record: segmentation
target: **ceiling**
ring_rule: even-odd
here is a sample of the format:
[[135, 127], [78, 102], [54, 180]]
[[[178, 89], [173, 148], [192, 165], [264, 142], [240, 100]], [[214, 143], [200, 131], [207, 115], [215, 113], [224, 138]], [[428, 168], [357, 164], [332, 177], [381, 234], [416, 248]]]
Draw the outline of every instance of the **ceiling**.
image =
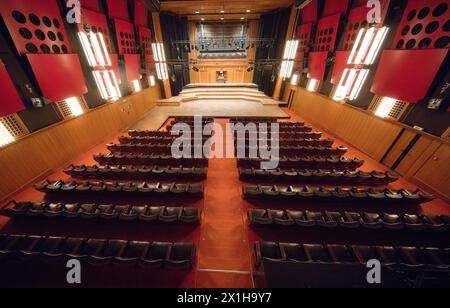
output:
[[[293, 4], [293, 0], [212, 0], [161, 0], [161, 11], [170, 11], [180, 15], [187, 15], [192, 20], [199, 20], [203, 18], [206, 20], [220, 20], [221, 16], [227, 20], [245, 18], [253, 19], [258, 18], [261, 14], [280, 8], [284, 8]], [[222, 9], [226, 12], [224, 14], [220, 13]], [[249, 13], [245, 12], [248, 10], [252, 11]], [[195, 13], [199, 11], [199, 15]]]

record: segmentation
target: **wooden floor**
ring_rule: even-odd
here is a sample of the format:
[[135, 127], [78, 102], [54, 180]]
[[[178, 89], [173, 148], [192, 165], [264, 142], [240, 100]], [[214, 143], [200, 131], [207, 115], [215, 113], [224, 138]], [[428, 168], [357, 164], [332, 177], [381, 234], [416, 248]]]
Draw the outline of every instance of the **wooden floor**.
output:
[[201, 100], [184, 103], [180, 107], [172, 106], [157, 106], [145, 115], [142, 119], [130, 128], [139, 130], [150, 129], [159, 129], [170, 116], [193, 116], [198, 115], [222, 118], [243, 116], [252, 117], [275, 117], [282, 118], [288, 116], [283, 110], [276, 106], [265, 106], [258, 102], [240, 101], [226, 100], [222, 101]]
[[[119, 229], [112, 227], [94, 226], [86, 227], [82, 225], [75, 227], [61, 225], [29, 226], [17, 226], [4, 217], [0, 217], [0, 232], [19, 232], [26, 230], [31, 232], [57, 235], [76, 236], [88, 234], [92, 237], [104, 236], [108, 238], [121, 237], [126, 240], [133, 236], [138, 236], [140, 240], [156, 240], [160, 236], [160, 240], [194, 241], [198, 248], [198, 259], [196, 269], [175, 279], [169, 279], [165, 276], [178, 275], [172, 272], [162, 274], [163, 278], [146, 275], [141, 277], [138, 286], [149, 287], [216, 287], [229, 288], [252, 287], [253, 283], [251, 278], [252, 272], [251, 254], [253, 241], [265, 238], [265, 234], [248, 228], [246, 215], [247, 209], [255, 205], [242, 199], [242, 184], [239, 180], [235, 159], [211, 159], [209, 167], [208, 178], [205, 182], [206, 192], [204, 200], [193, 205], [204, 208], [203, 224], [194, 230], [175, 231], [176, 226], [170, 230], [164, 229], [159, 231], [129, 228]], [[221, 107], [208, 105], [204, 109], [192, 106], [183, 110], [164, 107], [155, 108], [133, 127], [140, 129], [158, 129], [169, 115], [193, 115], [200, 113], [204, 115], [221, 117], [242, 115], [256, 107], [248, 101], [245, 106], [240, 102], [236, 102], [233, 107], [229, 106], [220, 113]], [[348, 157], [357, 157], [367, 161], [362, 170], [387, 170], [387, 168], [329, 134], [325, 133], [323, 138], [330, 137], [336, 140], [335, 144], [349, 147]], [[75, 160], [73, 164], [94, 164], [92, 155], [99, 152], [106, 152], [105, 144], [116, 139], [120, 134], [108, 139]], [[423, 211], [428, 214], [450, 214], [449, 206], [444, 201], [436, 200], [424, 206]], [[264, 112], [250, 114], [256, 116], [275, 116], [290, 115], [295, 122], [303, 120], [300, 116], [285, 109], [268, 109], [264, 107]], [[18, 201], [43, 201], [44, 195], [29, 187], [14, 197]], [[394, 188], [415, 188], [415, 186], [402, 179], [391, 186]], [[127, 280], [122, 277], [123, 273], [108, 278], [132, 282], [134, 275], [142, 275], [133, 270]], [[59, 170], [49, 179], [70, 179]], [[224, 124], [229, 120], [217, 119], [217, 123]], [[130, 285], [118, 285], [126, 287]], [[181, 200], [179, 205], [183, 205]]]

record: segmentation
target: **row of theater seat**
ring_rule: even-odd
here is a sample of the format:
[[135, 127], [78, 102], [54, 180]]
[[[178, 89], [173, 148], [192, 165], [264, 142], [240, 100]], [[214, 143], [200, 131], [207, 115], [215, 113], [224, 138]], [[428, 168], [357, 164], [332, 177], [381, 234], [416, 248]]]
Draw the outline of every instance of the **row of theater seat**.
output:
[[129, 221], [156, 222], [156, 221], [173, 223], [178, 222], [196, 224], [200, 224], [201, 220], [201, 210], [197, 208], [184, 207], [142, 206], [119, 205], [105, 204], [79, 204], [77, 203], [71, 204], [36, 202], [19, 202], [11, 201], [0, 210], [0, 214], [9, 217], [43, 217], [56, 218], [60, 217], [73, 219], [78, 218], [89, 220], [93, 220], [97, 219], [104, 220], [114, 220]]
[[[270, 117], [241, 117], [237, 116], [239, 117], [231, 117], [230, 120], [231, 123], [246, 122], [267, 122], [269, 123], [278, 121], [278, 118]], [[299, 124], [303, 124], [301, 123], [299, 122]]]
[[450, 230], [450, 216], [433, 216], [406, 214], [391, 214], [340, 212], [319, 212], [309, 211], [262, 209], [249, 209], [248, 214], [249, 225], [256, 226], [262, 225], [297, 226], [304, 228], [313, 228], [317, 227], [324, 228], [335, 228], [358, 229], [362, 228], [369, 229], [382, 229], [399, 230], [406, 229], [420, 231], [425, 230], [442, 231], [446, 231]]
[[263, 144], [264, 141], [270, 144], [274, 142], [278, 142], [279, 146], [284, 147], [308, 146], [321, 147], [332, 147], [335, 141], [331, 139], [282, 139], [278, 138], [261, 140], [263, 139], [242, 138], [238, 138], [233, 140], [236, 147], [239, 143], [239, 145], [250, 146], [253, 144]]
[[239, 168], [240, 181], [269, 182], [306, 183], [335, 184], [333, 185], [385, 185], [397, 181], [400, 177], [387, 172], [380, 172], [374, 171], [370, 172], [358, 171], [315, 170], [281, 169], [274, 169], [270, 170], [250, 168]]
[[386, 189], [380, 190], [370, 189], [334, 187], [330, 188], [320, 187], [311, 187], [305, 186], [301, 187], [285, 186], [276, 186], [244, 185], [243, 190], [243, 194], [245, 199], [293, 200], [292, 201], [298, 200], [322, 202], [338, 202], [353, 203], [358, 202], [361, 204], [372, 202], [379, 204], [389, 203], [390, 204], [402, 204], [414, 206], [429, 202], [435, 199], [434, 195], [427, 194], [421, 190], [411, 191], [404, 189], [396, 190]]
[[174, 136], [172, 136], [170, 131], [159, 131], [141, 130], [129, 130], [128, 133], [130, 137], [141, 137], [160, 138], [171, 138]]
[[[318, 157], [296, 156], [282, 156], [278, 158], [278, 168], [287, 169], [304, 169], [317, 170], [321, 169], [326, 170], [336, 170], [341, 171], [346, 170], [353, 171], [364, 165], [364, 161], [356, 158], [352, 159], [344, 157]], [[237, 168], [261, 168], [262, 162], [268, 161], [267, 159], [255, 158], [238, 158], [237, 163]]]
[[276, 119], [270, 119], [262, 121], [254, 121], [250, 119], [244, 119], [238, 120], [232, 119], [231, 118], [230, 123], [235, 124], [240, 124], [238, 123], [246, 124], [251, 123], [260, 124], [264, 124], [271, 125], [272, 123], [276, 123], [278, 124], [280, 128], [293, 129], [295, 130], [297, 128], [305, 127], [305, 123], [301, 122], [296, 123], [292, 122], [279, 122], [278, 123]]
[[277, 146], [279, 147], [271, 146], [245, 146], [241, 147], [241, 144], [237, 144], [235, 148], [235, 154], [240, 150], [245, 150], [245, 153], [257, 153], [258, 157], [264, 158], [264, 153], [267, 153], [267, 151], [276, 151], [278, 155], [290, 157], [294, 156], [323, 157], [340, 157], [346, 154], [349, 148], [343, 147], [326, 147], [318, 146], [320, 147], [308, 146]]
[[72, 177], [77, 178], [102, 179], [142, 179], [146, 180], [153, 179], [175, 179], [198, 180], [205, 180], [207, 177], [207, 167], [198, 167], [200, 168], [192, 167], [186, 168], [181, 166], [179, 167], [142, 166], [96, 166], [98, 165], [88, 166], [83, 165], [79, 166], [71, 165], [63, 171]]
[[32, 260], [39, 260], [47, 262], [57, 261], [71, 259], [77, 259], [96, 266], [101, 266], [113, 264], [128, 266], [139, 266], [143, 268], [159, 268], [163, 267], [177, 269], [190, 269], [195, 265], [196, 251], [194, 243], [174, 243], [154, 242], [96, 239], [70, 238], [54, 236], [1, 235], [0, 236], [0, 258], [5, 259], [18, 259], [23, 261]]
[[450, 269], [450, 248], [410, 247], [373, 246], [353, 245], [333, 245], [311, 244], [283, 243], [267, 242], [256, 242], [254, 248], [254, 257], [255, 267], [260, 267], [263, 260], [282, 261], [291, 261], [303, 263], [353, 263], [366, 264], [371, 260], [379, 260], [384, 266], [397, 266], [412, 269], [419, 269], [427, 268], [437, 270], [446, 270]]
[[94, 160], [98, 163], [102, 165], [106, 165], [147, 166], [168, 166], [177, 167], [181, 165], [186, 168], [189, 167], [208, 167], [208, 158], [174, 158], [170, 155], [154, 155], [131, 153], [126, 153], [104, 154], [100, 153], [95, 155], [94, 156]]
[[[173, 144], [171, 143], [169, 144], [114, 144], [108, 144], [107, 148], [112, 154], [125, 153], [147, 154], [160, 155], [172, 155], [172, 148]], [[176, 149], [178, 151], [182, 151], [187, 149], [189, 154], [194, 157], [194, 153], [200, 153], [199, 158], [206, 158], [210, 155], [205, 150], [203, 144], [200, 146], [195, 146], [189, 145], [188, 148], [185, 148], [186, 144], [183, 144], [183, 147], [177, 146]]]
[[171, 183], [167, 184], [143, 182], [139, 183], [130, 182], [122, 183], [117, 183], [101, 181], [91, 182], [79, 182], [73, 181], [69, 182], [59, 181], [46, 181], [35, 184], [35, 188], [39, 191], [46, 193], [61, 193], [65, 194], [74, 193], [85, 193], [98, 194], [102, 193], [111, 194], [113, 193], [127, 195], [156, 196], [163, 197], [180, 197], [203, 198], [204, 192], [204, 188], [203, 184], [181, 184]]
[[[181, 137], [182, 136], [160, 137], [134, 137], [120, 136], [119, 139], [120, 144], [172, 144], [175, 140], [176, 139]], [[204, 136], [198, 137], [199, 136], [194, 136], [192, 137], [192, 141], [191, 145], [198, 141], [202, 143], [203, 144], [210, 138], [212, 137], [208, 136]]]
[[[279, 133], [273, 136], [273, 138], [286, 139], [319, 139], [323, 137], [321, 132], [308, 132], [286, 131], [280, 131]], [[242, 133], [236, 131], [233, 135], [233, 139], [239, 139], [243, 138], [248, 139], [248, 138], [257, 139], [265, 139], [269, 140], [272, 138], [272, 134], [270, 131], [268, 132], [259, 131], [254, 133], [252, 132], [246, 131]]]

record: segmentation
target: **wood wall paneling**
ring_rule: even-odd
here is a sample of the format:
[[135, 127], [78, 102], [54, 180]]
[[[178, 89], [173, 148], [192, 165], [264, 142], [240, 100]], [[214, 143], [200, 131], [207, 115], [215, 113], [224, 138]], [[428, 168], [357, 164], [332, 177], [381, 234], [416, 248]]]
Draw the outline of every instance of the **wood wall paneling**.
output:
[[[295, 87], [297, 92], [292, 105], [291, 109], [316, 126], [340, 138], [376, 160], [380, 161], [395, 141], [401, 131], [405, 130], [402, 136], [382, 162], [389, 167], [393, 165], [417, 134], [422, 135], [395, 170], [407, 179], [416, 184], [437, 194], [446, 201], [450, 200], [450, 167], [448, 163], [450, 159], [450, 145], [447, 141], [416, 130], [401, 123], [379, 118], [370, 113], [347, 104], [343, 105], [336, 102], [325, 96], [309, 92], [302, 88]], [[291, 85], [287, 85], [284, 97], [286, 102], [291, 88], [295, 88]]]
[[449, 165], [450, 157], [450, 146], [447, 142], [446, 144], [441, 144], [437, 150], [416, 173], [412, 178], [414, 183], [415, 182], [426, 185], [435, 190], [438, 194], [446, 197], [447, 201], [450, 199], [450, 163]]
[[149, 110], [156, 105], [156, 101], [161, 98], [159, 87], [152, 87], [122, 99], [116, 103], [106, 104], [81, 116], [64, 121], [26, 136], [12, 144], [0, 149], [0, 170], [2, 170], [2, 176], [0, 180], [0, 200], [5, 199], [11, 194], [55, 170], [61, 168], [71, 160], [111, 136], [125, 129], [138, 120]]

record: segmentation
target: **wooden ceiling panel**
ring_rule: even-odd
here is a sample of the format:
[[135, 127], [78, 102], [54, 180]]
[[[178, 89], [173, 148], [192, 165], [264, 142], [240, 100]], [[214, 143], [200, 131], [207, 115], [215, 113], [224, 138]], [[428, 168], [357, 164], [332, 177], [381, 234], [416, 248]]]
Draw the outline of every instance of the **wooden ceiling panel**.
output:
[[[209, 19], [207, 15], [221, 15], [221, 10], [225, 10], [225, 19], [227, 19], [227, 14], [239, 15], [240, 13], [244, 17], [246, 17], [246, 11], [251, 9], [251, 14], [261, 14], [280, 8], [284, 8], [293, 4], [293, 0], [224, 0], [161, 0], [161, 11], [170, 11], [182, 15], [188, 15], [194, 19], [203, 17]], [[195, 14], [196, 10], [201, 14]]]

